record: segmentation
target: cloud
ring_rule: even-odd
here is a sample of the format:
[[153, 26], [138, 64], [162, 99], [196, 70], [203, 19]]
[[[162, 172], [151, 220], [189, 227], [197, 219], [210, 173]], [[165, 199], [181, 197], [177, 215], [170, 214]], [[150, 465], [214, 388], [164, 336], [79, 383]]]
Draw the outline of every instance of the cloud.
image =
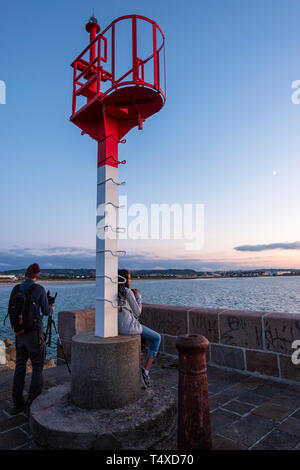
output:
[[[239, 262], [213, 261], [198, 259], [174, 258], [163, 258], [149, 253], [139, 254], [131, 254], [129, 253], [125, 256], [119, 258], [119, 264], [120, 268], [125, 268], [133, 270], [152, 269], [150, 270], [159, 269], [193, 269], [197, 271], [210, 271], [238, 269], [242, 267]], [[244, 262], [243, 268], [250, 268], [250, 266], [246, 266]]]
[[23, 248], [16, 247], [1, 251], [0, 249], [0, 254], [5, 253], [12, 256], [19, 256], [21, 257], [29, 255], [32, 256], [70, 256], [68, 255], [79, 256], [83, 255], [86, 256], [95, 256], [95, 250], [93, 249], [79, 247], [75, 247], [57, 246], [58, 247], [27, 248], [29, 247]]
[[[78, 269], [82, 268], [95, 269], [96, 265], [96, 254], [94, 248], [58, 246], [54, 247], [19, 248], [15, 246], [7, 249], [0, 249], [0, 271], [5, 271], [17, 269], [24, 269], [30, 264], [35, 262], [39, 264], [42, 269]], [[185, 258], [183, 255], [170, 257], [157, 255], [155, 252], [147, 251], [136, 252], [128, 250], [126, 256], [119, 258], [119, 267], [133, 270], [152, 269], [192, 269], [198, 271], [221, 271], [245, 269], [256, 269], [261, 268], [262, 261], [260, 257], [256, 256], [250, 256], [246, 259], [233, 260], [201, 258]], [[242, 252], [251, 252], [269, 250], [280, 248], [283, 249], [300, 249], [300, 242], [286, 243], [263, 245], [247, 245], [236, 247], [235, 250]], [[264, 259], [264, 263], [268, 268], [272, 267], [271, 259], [269, 260]]]
[[21, 248], [15, 247], [8, 249], [0, 249], [0, 267], [3, 266], [3, 270], [12, 269], [24, 269], [30, 264], [36, 262], [44, 269], [51, 268], [51, 269], [78, 268], [95, 268], [95, 249], [84, 248], [80, 247], [65, 247], [60, 246], [56, 247], [34, 248]]
[[[0, 249], [0, 270], [5, 270], [24, 269], [30, 264], [35, 262], [39, 264], [42, 269], [77, 269], [84, 268], [95, 269], [96, 265], [96, 258], [95, 249], [91, 248], [58, 246], [56, 247], [32, 248], [26, 248], [15, 247], [7, 249]], [[120, 268], [127, 268], [132, 270], [147, 269], [192, 269], [202, 271], [227, 270], [241, 268], [241, 264], [236, 262], [228, 262], [220, 260], [196, 259], [187, 259], [183, 257], [171, 258], [158, 256], [154, 253], [142, 251], [138, 253], [127, 252], [126, 256], [119, 258], [119, 264]], [[251, 267], [244, 262], [242, 267], [247, 268]]]
[[246, 252], [256, 252], [272, 250], [280, 249], [283, 250], [299, 250], [300, 248], [300, 241], [295, 241], [297, 242], [285, 243], [276, 243], [257, 245], [243, 245], [235, 247], [233, 248], [237, 251]]

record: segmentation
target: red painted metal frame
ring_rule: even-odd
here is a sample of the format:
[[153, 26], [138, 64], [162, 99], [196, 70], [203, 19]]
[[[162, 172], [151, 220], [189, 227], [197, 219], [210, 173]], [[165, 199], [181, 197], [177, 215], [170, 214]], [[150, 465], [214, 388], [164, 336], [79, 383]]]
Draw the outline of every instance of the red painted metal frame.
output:
[[[102, 101], [106, 97], [122, 87], [131, 86], [146, 87], [154, 90], [160, 94], [164, 103], [166, 99], [165, 56], [165, 37], [160, 27], [152, 20], [143, 16], [137, 15], [126, 15], [115, 20], [102, 32], [97, 35], [75, 60], [71, 65], [74, 67], [73, 82], [73, 91], [72, 114], [71, 119], [77, 112], [81, 110], [84, 106], [77, 110], [77, 97], [80, 95], [86, 96], [88, 104], [92, 100], [98, 100]], [[132, 68], [119, 78], [115, 77], [115, 38], [116, 34], [115, 25], [119, 22], [132, 19]], [[153, 52], [149, 57], [142, 59], [137, 56], [137, 20], [149, 22], [152, 26], [153, 42]], [[111, 30], [111, 71], [105, 70], [102, 64], [107, 62], [108, 56], [107, 37], [104, 35]], [[153, 84], [145, 81], [144, 65], [153, 59]], [[163, 88], [160, 84], [160, 53], [163, 57], [164, 69], [164, 83]], [[111, 81], [111, 87], [103, 93], [101, 91], [101, 81], [107, 81]], [[157, 30], [161, 33], [162, 43], [157, 48]], [[86, 61], [82, 58], [89, 52], [92, 60]], [[132, 80], [124, 80], [131, 74], [132, 72]], [[102, 57], [102, 44], [104, 41], [104, 53]], [[85, 84], [79, 81], [82, 78], [86, 80]]]
[[[117, 166], [121, 163], [118, 159], [118, 144], [124, 142], [123, 138], [133, 127], [137, 126], [142, 129], [144, 121], [163, 107], [166, 99], [166, 82], [164, 74], [164, 87], [160, 83], [160, 55], [165, 68], [165, 40], [162, 30], [154, 21], [139, 15], [128, 15], [116, 19], [101, 33], [97, 34], [100, 28], [97, 22], [91, 21], [86, 25], [86, 29], [90, 34], [90, 43], [72, 63], [74, 69], [73, 78], [73, 96], [71, 121], [87, 134], [98, 142], [98, 167], [105, 165]], [[132, 50], [132, 61], [131, 68], [120, 77], [116, 77], [116, 24], [126, 20], [131, 20]], [[145, 58], [138, 57], [137, 46], [138, 42], [137, 31], [137, 24], [142, 21], [150, 23], [152, 27], [152, 54]], [[145, 80], [145, 64], [153, 60], [153, 81]], [[108, 34], [111, 34], [111, 69], [107, 71], [104, 67], [108, 62]], [[87, 103], [77, 109], [77, 98], [81, 95], [87, 99]], [[111, 83], [106, 91], [101, 91], [101, 81]], [[161, 43], [157, 46], [157, 30], [161, 35]]]

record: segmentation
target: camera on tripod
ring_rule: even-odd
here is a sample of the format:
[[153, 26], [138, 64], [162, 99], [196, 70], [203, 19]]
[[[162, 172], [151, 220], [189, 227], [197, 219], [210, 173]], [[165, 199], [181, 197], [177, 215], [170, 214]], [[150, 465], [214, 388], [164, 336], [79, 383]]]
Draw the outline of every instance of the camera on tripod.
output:
[[[57, 339], [61, 348], [66, 365], [68, 369], [69, 373], [71, 373], [71, 370], [66, 356], [64, 350], [62, 342], [54, 321], [52, 317], [52, 315], [48, 315], [48, 319], [46, 333], [44, 334], [45, 336], [45, 341], [47, 346], [51, 346], [52, 332], [52, 325], [54, 328], [55, 332], [57, 336]], [[50, 306], [54, 305], [56, 297], [57, 297], [57, 293], [53, 296], [50, 295], [50, 291], [48, 291], [47, 294], [48, 302]]]
[[50, 293], [50, 291], [47, 291], [47, 295], [49, 306], [50, 306], [54, 305], [56, 297], [57, 297], [57, 293], [56, 291], [55, 296], [51, 296]]

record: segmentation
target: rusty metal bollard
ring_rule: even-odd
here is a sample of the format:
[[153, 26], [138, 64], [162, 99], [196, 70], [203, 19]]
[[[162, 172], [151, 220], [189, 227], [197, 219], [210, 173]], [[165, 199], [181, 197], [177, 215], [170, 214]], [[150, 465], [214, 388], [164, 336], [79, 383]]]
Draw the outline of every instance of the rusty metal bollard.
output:
[[211, 449], [211, 437], [210, 414], [206, 362], [206, 351], [210, 342], [203, 336], [194, 334], [178, 336], [176, 343], [176, 347], [179, 353], [179, 373], [178, 396], [178, 415], [177, 450], [207, 450]]

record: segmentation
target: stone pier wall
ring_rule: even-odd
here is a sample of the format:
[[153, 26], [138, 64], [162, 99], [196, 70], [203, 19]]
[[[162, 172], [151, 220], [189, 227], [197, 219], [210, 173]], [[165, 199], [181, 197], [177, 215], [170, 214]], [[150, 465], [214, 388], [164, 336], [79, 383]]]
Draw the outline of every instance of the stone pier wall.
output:
[[[175, 344], [177, 335], [189, 333], [203, 334], [210, 342], [207, 359], [210, 364], [233, 369], [257, 375], [269, 376], [283, 381], [300, 382], [300, 365], [293, 365], [291, 358], [293, 352], [292, 343], [296, 340], [300, 340], [300, 314], [276, 313], [256, 311], [249, 311], [203, 308], [144, 303], [140, 322], [159, 332], [162, 336], [161, 351], [171, 355], [177, 355]], [[68, 359], [70, 359], [71, 349], [71, 339], [73, 335], [94, 330], [94, 309], [63, 312], [59, 312], [58, 328]], [[63, 357], [60, 349], [58, 346], [58, 364], [63, 364]]]
[[[95, 309], [80, 309], [78, 310], [62, 311], [58, 313], [58, 332], [60, 336], [61, 340], [63, 344], [64, 353], [69, 363], [71, 362], [71, 349], [72, 337], [77, 334], [86, 333], [94, 331], [95, 325]], [[58, 341], [57, 346], [57, 365], [65, 364], [63, 352]]]

